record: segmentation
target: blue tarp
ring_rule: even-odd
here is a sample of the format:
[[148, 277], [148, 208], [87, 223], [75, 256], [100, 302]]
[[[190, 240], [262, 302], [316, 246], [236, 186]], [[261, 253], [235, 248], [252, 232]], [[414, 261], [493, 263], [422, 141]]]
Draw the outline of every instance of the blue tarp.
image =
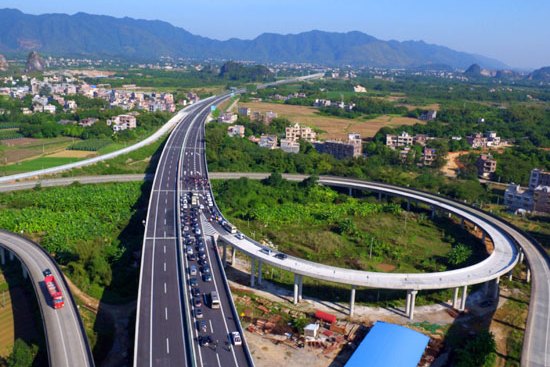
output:
[[429, 341], [429, 337], [425, 335], [405, 327], [384, 322], [378, 321], [369, 332], [362, 342], [357, 348], [344, 367], [416, 367], [418, 364]]

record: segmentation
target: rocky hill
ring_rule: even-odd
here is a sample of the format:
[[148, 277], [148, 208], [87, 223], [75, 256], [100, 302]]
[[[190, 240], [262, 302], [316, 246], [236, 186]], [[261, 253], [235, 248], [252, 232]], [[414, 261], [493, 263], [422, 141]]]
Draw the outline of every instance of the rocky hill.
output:
[[550, 66], [546, 67], [544, 67], [536, 70], [531, 73], [528, 77], [528, 79], [537, 81], [550, 82]]
[[33, 50], [57, 56], [80, 56], [113, 57], [135, 60], [146, 60], [157, 59], [161, 56], [181, 57], [202, 59], [209, 58], [241, 60], [250, 60], [258, 62], [304, 62], [331, 65], [350, 64], [356, 66], [400, 67], [408, 68], [434, 64], [463, 69], [476, 62], [486, 68], [502, 69], [507, 67], [499, 61], [481, 56], [452, 50], [446, 47], [426, 43], [422, 41], [384, 41], [360, 32], [339, 33], [316, 31], [287, 35], [263, 34], [252, 40], [231, 39], [226, 41], [220, 41], [194, 35], [183, 29], [161, 21], [151, 21], [93, 15], [82, 13], [71, 15], [60, 14], [30, 15], [11, 9], [2, 9], [0, 13], [0, 52], [11, 53]]
[[3, 57], [5, 56], [0, 54], [0, 71], [4, 71], [7, 70], [8, 66], [9, 66], [7, 61], [5, 57]]
[[47, 62], [35, 51], [33, 51], [28, 54], [25, 70], [28, 72], [39, 71], [43, 71], [47, 66]]

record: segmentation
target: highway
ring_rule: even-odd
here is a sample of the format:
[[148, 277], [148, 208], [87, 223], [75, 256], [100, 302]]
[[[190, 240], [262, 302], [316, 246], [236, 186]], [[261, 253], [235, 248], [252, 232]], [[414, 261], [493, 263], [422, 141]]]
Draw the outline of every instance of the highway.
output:
[[[134, 366], [245, 366], [252, 365], [246, 345], [231, 347], [227, 343], [229, 333], [240, 330], [240, 323], [236, 314], [217, 252], [213, 248], [214, 244], [211, 238], [196, 236], [196, 244], [201, 239], [205, 245], [205, 255], [211, 270], [212, 281], [205, 281], [199, 276], [193, 276], [198, 283], [192, 287], [188, 271], [190, 265], [198, 266], [195, 259], [191, 261], [184, 255], [182, 221], [184, 216], [190, 217], [189, 209], [183, 209], [180, 196], [191, 191], [202, 194], [208, 189], [200, 183], [207, 182], [204, 155], [204, 122], [210, 110], [210, 104], [218, 102], [228, 97], [223, 96], [209, 101], [198, 103], [194, 111], [181, 120], [169, 138], [163, 151], [155, 175], [149, 205], [142, 252], [135, 339]], [[221, 309], [211, 309], [204, 305], [193, 307], [194, 298], [200, 299], [202, 304], [207, 304], [210, 292], [215, 290], [219, 294]], [[202, 320], [206, 321], [206, 332], [198, 329], [196, 308], [202, 308]], [[199, 346], [199, 336], [211, 336], [208, 345]], [[191, 296], [191, 288], [199, 288], [201, 293], [196, 297]], [[199, 199], [204, 204], [204, 198]]]
[[[38, 245], [18, 235], [4, 231], [0, 231], [0, 246], [12, 252], [20, 260], [30, 279], [35, 290], [42, 317], [45, 334], [48, 356], [50, 366], [64, 366], [68, 367], [79, 366], [94, 366], [93, 358], [76, 304], [73, 299], [63, 275], [52, 258]], [[54, 309], [48, 293], [43, 281], [44, 277], [42, 272], [49, 267], [63, 293], [65, 307], [58, 309]]]

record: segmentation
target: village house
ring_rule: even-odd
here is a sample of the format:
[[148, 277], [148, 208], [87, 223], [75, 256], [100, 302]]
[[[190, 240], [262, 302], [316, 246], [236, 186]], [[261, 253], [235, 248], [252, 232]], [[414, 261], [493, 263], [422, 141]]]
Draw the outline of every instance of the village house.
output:
[[117, 132], [129, 129], [133, 129], [137, 127], [137, 121], [135, 116], [127, 114], [123, 114], [107, 120], [107, 124], [108, 126], [112, 126], [114, 132]]

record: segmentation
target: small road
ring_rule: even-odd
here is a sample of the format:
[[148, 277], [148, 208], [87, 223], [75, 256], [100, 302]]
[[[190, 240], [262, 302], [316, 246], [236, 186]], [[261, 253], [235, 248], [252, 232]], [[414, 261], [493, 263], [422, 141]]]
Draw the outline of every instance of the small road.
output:
[[[94, 366], [93, 358], [88, 341], [76, 304], [73, 299], [62, 273], [57, 266], [55, 262], [39, 245], [20, 236], [6, 231], [0, 231], [0, 246], [10, 251], [19, 259], [26, 270], [34, 288], [37, 296], [45, 332], [48, 356], [50, 366], [64, 366], [68, 367], [81, 366]], [[52, 307], [48, 293], [44, 285], [42, 271], [48, 267], [56, 279], [63, 294], [65, 306], [57, 310]]]

